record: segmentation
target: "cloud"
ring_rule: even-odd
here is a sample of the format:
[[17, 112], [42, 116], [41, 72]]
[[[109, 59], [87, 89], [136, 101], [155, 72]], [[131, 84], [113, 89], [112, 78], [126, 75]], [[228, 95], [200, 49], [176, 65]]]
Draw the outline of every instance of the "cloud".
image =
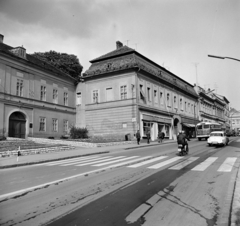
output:
[[114, 8], [111, 3], [107, 4], [107, 1], [89, 1], [85, 0], [81, 1], [75, 0], [70, 0], [66, 1], [62, 0], [40, 0], [23, 0], [19, 1], [11, 0], [6, 1], [2, 1], [0, 7], [0, 14], [7, 19], [13, 23], [17, 23], [21, 26], [30, 26], [32, 25], [42, 27], [49, 30], [49, 32], [56, 32], [61, 35], [66, 35], [66, 34], [78, 36], [80, 38], [88, 38], [94, 35], [96, 35], [110, 22], [109, 18], [113, 17], [114, 13]]

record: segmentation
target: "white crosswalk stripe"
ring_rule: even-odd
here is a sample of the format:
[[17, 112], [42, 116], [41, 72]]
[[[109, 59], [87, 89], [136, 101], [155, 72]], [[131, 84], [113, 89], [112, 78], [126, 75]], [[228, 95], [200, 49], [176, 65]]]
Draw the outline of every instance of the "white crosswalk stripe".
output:
[[210, 157], [208, 158], [204, 161], [192, 169], [190, 170], [195, 171], [203, 171], [209, 167], [212, 163], [216, 161], [218, 157]]
[[172, 158], [163, 162], [157, 164], [152, 166], [146, 168], [153, 169], [158, 169], [164, 166], [179, 160], [183, 158], [184, 157], [175, 157], [173, 158]]
[[143, 161], [142, 160], [151, 158], [151, 156], [147, 156], [143, 157], [135, 159], [125, 162], [112, 165], [108, 166], [107, 168], [112, 168], [125, 165], [139, 161]]
[[199, 158], [200, 157], [190, 157], [190, 158], [182, 162], [181, 162], [178, 164], [168, 169], [175, 170], [179, 170], [190, 164]]
[[65, 163], [78, 161], [81, 160], [92, 159], [99, 158], [99, 156], [90, 156], [86, 157], [81, 157], [77, 158], [69, 159], [62, 160], [49, 162], [41, 164], [38, 165], [57, 165]]
[[106, 159], [102, 160], [94, 161], [93, 160], [89, 162], [81, 164], [76, 165], [76, 166], [80, 166], [89, 165], [97, 163], [104, 162], [112, 160], [121, 159], [119, 158], [123, 158], [126, 156], [118, 156], [120, 157], [115, 157], [110, 159]]
[[92, 166], [101, 166], [110, 164], [122, 161], [129, 160], [130, 159], [140, 157], [138, 156], [131, 156], [133, 157], [129, 157], [125, 158], [112, 161], [106, 163], [102, 163], [94, 165]]
[[[110, 165], [105, 168], [112, 168], [120, 166], [128, 165], [127, 168], [136, 168], [144, 166], [149, 169], [160, 169], [160, 168], [176, 162], [176, 165], [170, 166], [169, 170], [180, 170], [194, 162], [200, 158], [198, 157], [184, 157], [156, 156], [158, 157], [150, 156], [146, 156], [142, 157], [138, 156], [115, 156], [117, 157], [111, 156], [88, 156], [82, 157], [77, 158], [51, 162], [42, 164], [40, 165], [53, 166], [89, 166], [96, 167]], [[221, 165], [219, 164], [220, 160], [217, 162], [220, 166], [217, 170], [219, 172], [231, 172], [234, 165], [237, 160], [237, 157], [228, 157], [222, 161]], [[218, 157], [210, 157], [195, 166], [191, 171], [198, 171], [200, 172], [205, 170], [211, 165], [215, 163]], [[157, 165], [153, 163], [158, 162]]]
[[153, 159], [139, 163], [129, 166], [127, 167], [132, 168], [136, 168], [141, 166], [144, 165], [157, 161], [161, 160], [162, 159], [169, 157], [167, 156], [160, 156], [162, 157], [157, 157]]
[[[76, 165], [82, 163], [86, 163], [96, 161], [96, 159], [85, 159], [86, 160], [83, 160], [72, 162], [65, 164], [61, 165], [63, 166]], [[113, 156], [105, 156], [107, 157], [103, 157], [97, 158], [99, 160], [101, 160], [109, 159]]]
[[219, 168], [217, 171], [220, 172], [231, 172], [232, 169], [235, 163], [235, 161], [238, 159], [235, 157], [228, 157], [224, 162]]

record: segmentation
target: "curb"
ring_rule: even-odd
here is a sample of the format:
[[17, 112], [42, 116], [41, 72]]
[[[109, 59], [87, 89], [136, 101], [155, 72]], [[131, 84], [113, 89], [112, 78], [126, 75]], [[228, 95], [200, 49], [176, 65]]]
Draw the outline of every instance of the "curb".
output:
[[0, 169], [12, 168], [17, 167], [29, 165], [33, 165], [38, 164], [49, 162], [62, 160], [75, 158], [80, 157], [93, 155], [102, 154], [109, 153], [109, 151], [105, 151], [103, 152], [99, 152], [86, 154], [78, 155], [71, 156], [65, 157], [54, 159], [41, 160], [39, 161], [33, 162], [29, 162], [17, 164], [8, 165], [4, 166], [0, 166]]

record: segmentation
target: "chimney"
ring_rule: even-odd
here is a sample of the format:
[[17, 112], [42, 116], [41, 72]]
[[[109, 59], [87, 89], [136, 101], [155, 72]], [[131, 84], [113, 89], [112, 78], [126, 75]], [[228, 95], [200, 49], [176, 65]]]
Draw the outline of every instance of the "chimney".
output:
[[4, 37], [4, 35], [0, 34], [0, 43], [3, 43]]
[[124, 46], [123, 45], [120, 41], [117, 41], [116, 44], [116, 49], [118, 49]]

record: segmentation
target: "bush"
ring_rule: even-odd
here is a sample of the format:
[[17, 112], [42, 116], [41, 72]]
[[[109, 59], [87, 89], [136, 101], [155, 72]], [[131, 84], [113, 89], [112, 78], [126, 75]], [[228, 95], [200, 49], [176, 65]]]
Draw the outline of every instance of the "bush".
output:
[[88, 132], [87, 128], [82, 128], [74, 127], [75, 126], [71, 127], [70, 132], [70, 137], [73, 139], [81, 139], [88, 138]]
[[2, 141], [6, 140], [6, 137], [4, 136], [0, 136], [0, 141]]

